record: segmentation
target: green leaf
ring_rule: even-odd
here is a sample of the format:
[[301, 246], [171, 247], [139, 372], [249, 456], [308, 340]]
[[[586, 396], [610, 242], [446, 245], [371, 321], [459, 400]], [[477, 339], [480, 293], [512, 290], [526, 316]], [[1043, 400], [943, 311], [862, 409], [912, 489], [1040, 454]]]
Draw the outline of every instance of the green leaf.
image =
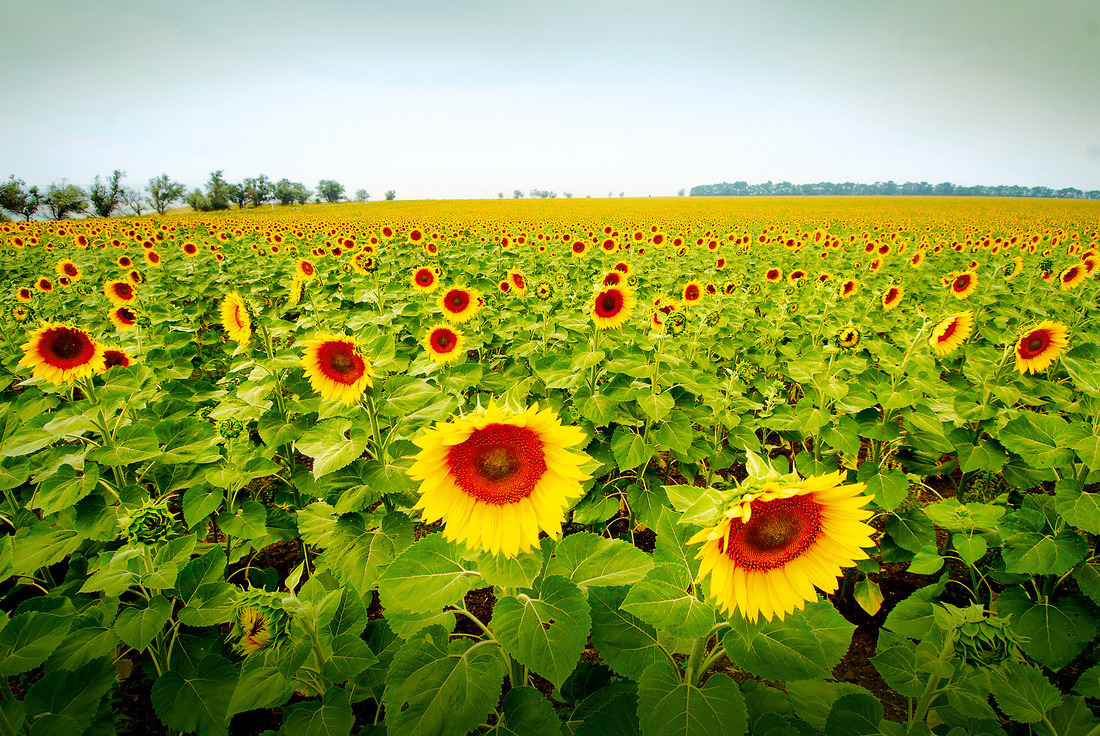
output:
[[981, 470], [996, 472], [1007, 462], [1008, 456], [999, 442], [984, 436], [978, 438], [976, 445], [971, 432], [968, 428], [958, 428], [949, 432], [949, 438], [955, 446], [959, 460], [960, 469], [964, 472], [969, 472]]
[[857, 481], [867, 484], [866, 494], [874, 496], [874, 503], [887, 511], [892, 511], [903, 501], [908, 497], [909, 489], [908, 481], [903, 471], [896, 468], [887, 472], [883, 472], [877, 463], [866, 461], [860, 464], [857, 474]]
[[387, 675], [384, 702], [387, 714], [387, 731], [390, 736], [449, 736], [466, 733], [477, 727], [493, 709], [499, 699], [504, 673], [498, 650], [492, 645], [476, 645], [465, 639], [447, 643], [438, 629], [432, 629], [433, 635], [411, 639], [396, 653]]
[[1084, 671], [1077, 680], [1073, 688], [1073, 692], [1086, 697], [1095, 698], [1100, 697], [1100, 664], [1097, 664]]
[[406, 415], [420, 409], [440, 396], [440, 392], [425, 381], [407, 376], [394, 375], [386, 379], [384, 396], [385, 401], [380, 412], [385, 416], [396, 417]]
[[586, 532], [568, 535], [555, 545], [545, 575], [560, 575], [570, 579], [580, 587], [611, 586], [632, 584], [642, 579], [653, 566], [653, 560], [648, 554], [625, 542], [606, 538]]
[[325, 692], [322, 701], [312, 701], [295, 703], [283, 708], [283, 732], [297, 736], [343, 736], [350, 733], [355, 719], [347, 692], [340, 687], [331, 687]]
[[9, 457], [15, 457], [29, 455], [49, 445], [58, 439], [58, 435], [41, 427], [25, 426], [8, 438], [0, 449], [0, 456]]
[[673, 397], [667, 393], [654, 394], [650, 393], [637, 400], [642, 412], [654, 422], [658, 422], [668, 415], [675, 403]]
[[1092, 471], [1100, 471], [1100, 434], [1095, 432], [1091, 432], [1077, 441], [1073, 447], [1081, 461]]
[[215, 625], [232, 621], [235, 615], [238, 601], [237, 588], [223, 581], [200, 584], [186, 606], [178, 611], [178, 617], [181, 622], [194, 627]]
[[261, 416], [258, 422], [258, 431], [262, 440], [268, 447], [277, 448], [298, 440], [311, 425], [305, 416], [299, 416], [291, 419], [289, 423], [283, 421], [279, 413], [274, 410]]
[[42, 481], [35, 493], [28, 507], [41, 510], [43, 515], [49, 515], [73, 506], [92, 491], [96, 486], [100, 477], [98, 464], [87, 462], [82, 471], [74, 469], [71, 465], [62, 465], [51, 475]]
[[888, 519], [886, 525], [886, 532], [895, 543], [903, 549], [913, 553], [918, 553], [925, 545], [934, 544], [936, 539], [934, 526], [927, 517], [915, 510], [911, 510], [902, 515], [893, 514]]
[[190, 528], [196, 527], [220, 507], [224, 497], [224, 490], [204, 483], [189, 487], [183, 494], [182, 505], [185, 520]]
[[116, 671], [110, 658], [104, 657], [92, 661], [71, 671], [56, 670], [47, 673], [29, 688], [24, 703], [28, 717], [52, 714], [71, 718], [76, 725], [78, 733], [91, 726], [103, 697], [115, 683]]
[[1071, 734], [1082, 734], [1086, 736], [1097, 736], [1100, 732], [1100, 720], [1094, 716], [1084, 698], [1080, 697], [1070, 696], [1065, 698], [1062, 705], [1050, 712], [1048, 717], [1053, 730], [1044, 722], [1037, 725], [1037, 733], [1041, 736], [1067, 736]]
[[584, 594], [574, 583], [560, 576], [549, 576], [542, 582], [537, 599], [525, 594], [500, 597], [493, 610], [493, 630], [502, 646], [522, 664], [544, 677], [559, 688], [575, 667], [587, 640], [591, 626], [589, 607]]
[[919, 640], [927, 636], [935, 625], [933, 601], [943, 592], [945, 583], [943, 581], [920, 588], [895, 605], [883, 624], [884, 628], [906, 637]]
[[446, 541], [440, 532], [421, 539], [403, 552], [392, 562], [378, 581], [380, 597], [384, 607], [416, 613], [440, 610], [447, 605], [457, 605], [467, 593], [477, 585], [480, 577], [473, 565], [464, 559], [465, 550], [459, 543]]
[[164, 627], [172, 613], [172, 603], [162, 595], [156, 595], [150, 599], [147, 606], [141, 607], [134, 605], [127, 606], [119, 615], [114, 626], [115, 632], [124, 643], [138, 651], [143, 651], [153, 639]]
[[185, 677], [175, 671], [165, 672], [154, 684], [151, 691], [151, 698], [154, 709], [164, 724], [184, 732], [194, 732], [199, 736], [228, 735], [228, 706], [237, 682], [237, 671], [229, 661], [217, 654], [209, 654], [198, 663], [196, 674]]
[[14, 615], [0, 631], [0, 676], [16, 675], [30, 670], [43, 663], [64, 640], [73, 622], [73, 606], [66, 598], [64, 606], [56, 611], [49, 612], [37, 611], [28, 611]]
[[287, 678], [282, 675], [278, 667], [259, 664], [262, 660], [258, 657], [245, 659], [240, 678], [233, 691], [227, 710], [227, 717], [231, 718], [236, 714], [254, 709], [279, 707], [287, 701], [293, 693], [293, 688]]
[[984, 556], [988, 549], [988, 544], [983, 536], [968, 536], [964, 534], [956, 534], [952, 536], [952, 545], [966, 564], [973, 565]]
[[116, 432], [113, 444], [97, 448], [88, 453], [87, 458], [108, 466], [119, 466], [147, 460], [159, 456], [161, 452], [151, 424], [146, 422], [137, 422], [121, 428]]
[[867, 578], [857, 581], [853, 589], [853, 597], [863, 610], [872, 616], [878, 613], [881, 608], [884, 598], [878, 583]]
[[998, 435], [998, 440], [1011, 451], [1019, 455], [1031, 466], [1037, 468], [1056, 468], [1071, 464], [1074, 458], [1073, 450], [1067, 447], [1062, 435], [1066, 434], [1068, 427], [1066, 420], [1057, 415], [1023, 411], [1020, 415], [1008, 422]]
[[543, 567], [543, 557], [540, 551], [523, 553], [511, 558], [498, 554], [494, 554], [483, 551], [479, 556], [477, 562], [477, 568], [484, 580], [491, 585], [512, 588], [529, 588]]
[[1046, 535], [1035, 532], [1025, 532], [1012, 535], [1005, 539], [1001, 552], [1006, 565], [1006, 572], [1032, 575], [1039, 574], [1062, 575], [1069, 571], [1079, 562], [1084, 559], [1088, 552], [1088, 542], [1073, 530], [1064, 529], [1055, 536]]
[[297, 450], [313, 459], [313, 477], [318, 479], [347, 465], [360, 456], [366, 448], [369, 436], [367, 430], [346, 418], [338, 417], [323, 421], [306, 431], [295, 443]]
[[370, 460], [365, 463], [362, 474], [363, 484], [353, 487], [342, 493], [336, 504], [336, 514], [342, 514], [365, 509], [386, 494], [392, 497], [414, 490], [418, 485], [407, 475], [404, 467], [395, 463], [384, 464], [376, 460]]
[[724, 674], [712, 674], [702, 688], [681, 681], [680, 674], [664, 658], [649, 666], [638, 681], [638, 716], [644, 736], [666, 736], [679, 733], [685, 736], [711, 736], [718, 733], [739, 736], [747, 732], [747, 712], [743, 697], [735, 682]]
[[698, 574], [699, 564], [696, 554], [698, 547], [688, 545], [688, 540], [699, 528], [693, 525], [678, 523], [679, 515], [666, 508], [662, 512], [656, 528], [657, 536], [653, 557], [654, 562], [658, 565], [664, 563], [679, 565], [688, 571], [693, 578]]
[[908, 572], [925, 575], [934, 573], [941, 569], [944, 564], [944, 560], [934, 544], [927, 544], [920, 549], [913, 557], [907, 570]]
[[160, 422], [153, 428], [157, 438], [164, 446], [162, 449], [163, 455], [157, 459], [161, 464], [174, 464], [188, 462], [201, 463], [212, 462], [221, 457], [216, 447], [217, 434], [212, 424], [194, 417], [186, 417], [182, 419], [168, 419]]
[[829, 682], [822, 680], [802, 680], [787, 682], [787, 691], [796, 715], [815, 729], [821, 731], [825, 729], [827, 716], [836, 701], [841, 697], [853, 694], [872, 695], [869, 691], [858, 685], [841, 682]]
[[101, 608], [91, 607], [74, 617], [70, 631], [46, 662], [46, 671], [60, 670], [72, 671], [94, 660], [111, 654], [119, 641], [111, 626], [113, 614], [109, 617]]
[[376, 663], [377, 659], [365, 641], [356, 633], [344, 633], [334, 637], [331, 645], [332, 653], [323, 666], [323, 676], [335, 682], [343, 682], [357, 675], [364, 670]]
[[619, 609], [629, 590], [627, 586], [616, 587], [592, 588], [589, 592], [589, 601], [592, 611], [592, 627], [591, 640], [605, 662], [618, 674], [636, 680], [648, 666], [657, 661], [665, 659], [654, 628], [632, 615]]
[[621, 608], [656, 628], [664, 630], [679, 638], [694, 639], [705, 635], [715, 623], [715, 611], [711, 605], [698, 599], [688, 569], [674, 563], [666, 563], [654, 566], [644, 578], [633, 586], [622, 604]]
[[549, 700], [534, 688], [523, 686], [510, 689], [504, 698], [497, 723], [485, 733], [495, 736], [561, 736], [561, 722]]
[[1050, 683], [1038, 668], [1025, 663], [1005, 662], [991, 676], [992, 693], [999, 707], [1010, 719], [1023, 723], [1037, 723], [1050, 711], [1062, 705], [1062, 697], [1056, 686]]
[[1066, 522], [1075, 527], [1092, 534], [1100, 534], [1100, 493], [1084, 492], [1080, 483], [1073, 480], [1061, 480], [1056, 483], [1056, 493], [1055, 497], [1056, 509]]
[[876, 736], [880, 735], [879, 724], [883, 721], [884, 710], [878, 699], [871, 695], [859, 694], [850, 694], [842, 696], [835, 701], [826, 720], [825, 736]]
[[795, 680], [827, 677], [848, 651], [855, 626], [844, 619], [828, 601], [816, 601], [779, 621], [751, 623], [742, 617], [730, 618], [731, 628], [723, 637], [723, 644], [729, 653], [730, 658], [752, 674], [771, 680]]
[[918, 673], [916, 647], [910, 640], [883, 630], [879, 635], [875, 654], [870, 660], [885, 682], [899, 694], [912, 698], [919, 697], [924, 691], [927, 675], [922, 678]]
[[226, 534], [239, 539], [259, 539], [267, 534], [267, 507], [257, 501], [250, 500], [245, 502], [233, 513], [226, 511], [219, 514], [216, 519], [217, 524]]
[[611, 442], [613, 455], [620, 471], [629, 471], [641, 465], [650, 459], [654, 453], [654, 448], [646, 444], [643, 438], [626, 426], [620, 425], [614, 432]]
[[[1015, 607], [1009, 612], [1009, 605], [1001, 605], [1002, 613], [1012, 613], [1011, 628], [1021, 639], [1020, 646], [1026, 654], [1040, 664], [1056, 672], [1076, 658], [1095, 637], [1097, 632], [1097, 623], [1086, 609], [1072, 598], [1062, 596], [1057, 601], [1057, 605], [1041, 602], [1026, 606]], [[1002, 596], [1004, 603], [1009, 604], [1010, 598]]]

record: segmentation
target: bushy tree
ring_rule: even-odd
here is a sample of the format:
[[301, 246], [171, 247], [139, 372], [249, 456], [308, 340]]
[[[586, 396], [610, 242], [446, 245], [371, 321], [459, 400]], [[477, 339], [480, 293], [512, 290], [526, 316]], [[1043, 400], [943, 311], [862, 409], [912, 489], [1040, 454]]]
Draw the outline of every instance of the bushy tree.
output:
[[291, 181], [286, 178], [281, 178], [274, 186], [273, 197], [282, 205], [288, 205], [296, 201], [297, 197], [297, 187], [302, 185]]
[[228, 201], [238, 206], [238, 208], [243, 208], [248, 199], [246, 190], [243, 184], [231, 183], [226, 185], [226, 194]]
[[195, 188], [192, 192], [184, 197], [184, 201], [196, 211], [207, 212], [214, 209], [210, 201], [200, 188]]
[[519, 199], [524, 197], [524, 196], [523, 192], [519, 189], [515, 189], [513, 193], [513, 198]]
[[385, 192], [385, 200], [390, 201], [394, 200], [396, 195], [396, 191], [392, 189]]
[[358, 189], [355, 194], [355, 202], [367, 202], [370, 196], [366, 189]]
[[97, 175], [87, 194], [94, 211], [98, 217], [109, 218], [113, 212], [122, 205], [122, 189], [121, 180], [125, 173], [119, 170], [114, 170], [110, 178], [105, 182]]
[[44, 196], [35, 185], [27, 189], [25, 182], [10, 175], [8, 181], [0, 186], [0, 209], [6, 210], [20, 216], [29, 221], [42, 205], [44, 201]]
[[241, 184], [246, 200], [254, 207], [258, 207], [270, 200], [274, 193], [274, 185], [263, 173], [257, 177], [245, 179]]
[[58, 220], [65, 219], [71, 215], [85, 212], [89, 204], [87, 195], [83, 189], [63, 179], [59, 182], [49, 185], [44, 202], [51, 215], [51, 219]]
[[318, 198], [330, 203], [334, 203], [341, 200], [344, 196], [345, 187], [335, 180], [320, 180], [317, 188]]
[[147, 203], [160, 215], [164, 215], [169, 206], [174, 202], [180, 200], [185, 197], [187, 190], [184, 185], [171, 180], [166, 173], [160, 176], [149, 179], [146, 188], [149, 193]]
[[210, 178], [206, 185], [207, 189], [205, 195], [211, 210], [224, 210], [229, 209], [230, 203], [229, 189], [230, 185], [226, 181], [224, 177], [224, 170], [218, 170], [211, 173]]

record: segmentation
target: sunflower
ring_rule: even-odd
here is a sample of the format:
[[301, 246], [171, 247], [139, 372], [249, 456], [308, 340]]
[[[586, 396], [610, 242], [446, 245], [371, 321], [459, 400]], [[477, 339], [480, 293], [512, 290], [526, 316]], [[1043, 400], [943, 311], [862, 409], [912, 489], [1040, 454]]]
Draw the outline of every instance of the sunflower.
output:
[[30, 302], [33, 297], [33, 293], [30, 287], [23, 286], [17, 288], [16, 293], [17, 299], [22, 302]]
[[929, 340], [929, 344], [939, 356], [944, 356], [949, 354], [964, 342], [969, 336], [973, 327], [973, 314], [970, 310], [950, 315], [941, 320], [933, 329]]
[[113, 305], [120, 306], [133, 301], [137, 295], [133, 285], [129, 281], [115, 280], [109, 281], [104, 285], [104, 292]]
[[61, 260], [56, 264], [55, 269], [58, 276], [67, 278], [74, 283], [80, 280], [82, 275], [78, 267], [70, 260]]
[[524, 275], [520, 272], [515, 270], [509, 270], [507, 273], [507, 278], [513, 288], [520, 293], [524, 293], [527, 287]]
[[682, 299], [685, 304], [693, 304], [699, 302], [702, 298], [703, 292], [701, 282], [693, 280], [686, 285], [682, 293]]
[[366, 388], [373, 386], [373, 372], [369, 360], [360, 353], [354, 340], [342, 334], [318, 333], [314, 338], [306, 341], [302, 364], [313, 389], [327, 399], [340, 400], [346, 405], [354, 403]]
[[127, 279], [133, 284], [139, 284], [143, 282], [144, 278], [140, 272], [136, 270], [132, 270], [127, 273]]
[[463, 354], [464, 336], [462, 332], [445, 325], [439, 325], [431, 329], [425, 339], [424, 345], [429, 357], [433, 362], [445, 364], [457, 361]]
[[892, 286], [883, 293], [882, 300], [884, 311], [889, 311], [898, 305], [904, 295], [905, 291], [904, 287], [896, 286]]
[[303, 259], [298, 259], [296, 266], [296, 274], [304, 281], [309, 281], [316, 277], [316, 270], [313, 264], [309, 260]]
[[1006, 281], [1012, 281], [1023, 269], [1023, 259], [1019, 256], [1015, 256], [1011, 265], [1005, 267], [1003, 271], [1003, 279]]
[[815, 587], [829, 593], [835, 592], [842, 569], [868, 557], [864, 549], [873, 545], [874, 528], [864, 523], [873, 513], [863, 507], [874, 497], [863, 495], [865, 484], [841, 485], [842, 472], [795, 481], [782, 479], [770, 480], [738, 497], [725, 512], [716, 526], [704, 529], [692, 537], [688, 543], [703, 545], [696, 556], [700, 559], [699, 580], [710, 577], [709, 594], [724, 613], [737, 609], [748, 621], [780, 619], [818, 598]]
[[29, 312], [27, 308], [22, 306], [17, 306], [11, 309], [11, 317], [17, 322], [22, 322], [26, 320], [29, 315]]
[[478, 311], [480, 304], [480, 295], [474, 290], [463, 287], [453, 287], [441, 296], [438, 303], [445, 319], [454, 324], [460, 324], [469, 321]]
[[577, 239], [570, 246], [572, 256], [575, 258], [582, 258], [586, 255], [589, 245], [587, 241]]
[[838, 332], [836, 337], [838, 345], [843, 348], [854, 348], [859, 344], [861, 336], [860, 332], [855, 328], [850, 326], [842, 329]]
[[950, 285], [952, 295], [961, 300], [969, 297], [977, 289], [977, 274], [972, 271], [967, 271], [955, 275]]
[[796, 269], [788, 275], [788, 280], [792, 283], [796, 283], [800, 281], [807, 276], [807, 272], [801, 269]]
[[25, 354], [18, 364], [32, 368], [34, 377], [47, 379], [56, 385], [102, 371], [104, 362], [103, 349], [82, 329], [57, 323], [53, 324], [44, 323], [42, 327], [33, 333], [28, 341], [21, 347]]
[[631, 315], [635, 305], [635, 299], [632, 291], [629, 287], [621, 286], [612, 286], [599, 291], [595, 294], [590, 316], [598, 329], [616, 329], [622, 326]]
[[251, 338], [251, 322], [249, 313], [242, 297], [235, 291], [230, 293], [222, 300], [220, 309], [221, 313], [221, 321], [223, 328], [230, 338], [239, 343], [246, 343]]
[[113, 367], [129, 367], [132, 361], [130, 357], [124, 350], [111, 348], [104, 350], [104, 365], [103, 370], [104, 372]]
[[52, 292], [54, 288], [52, 281], [45, 277], [39, 277], [35, 283], [35, 287], [39, 292], [46, 293]]
[[538, 547], [540, 530], [557, 539], [570, 501], [583, 495], [581, 482], [589, 478], [579, 467], [589, 458], [565, 449], [583, 442], [585, 434], [576, 427], [562, 426], [553, 409], [540, 410], [536, 404], [521, 412], [504, 411], [492, 403], [450, 423], [439, 422], [413, 442], [421, 449], [408, 473], [413, 480], [420, 482], [420, 498], [414, 508], [422, 510], [426, 524], [446, 518], [443, 538], [464, 542], [469, 549], [480, 549], [509, 558]]
[[131, 268], [132, 264], [132, 260], [128, 256], [124, 255], [117, 258], [117, 264], [120, 268], [127, 269]]
[[1059, 279], [1061, 286], [1061, 290], [1066, 291], [1070, 290], [1082, 283], [1088, 276], [1088, 272], [1083, 263], [1077, 263], [1068, 267], [1061, 272]]
[[192, 242], [185, 242], [181, 247], [182, 252], [187, 256], [190, 257], [196, 256], [198, 252], [198, 248], [196, 244]]
[[245, 656], [252, 654], [270, 645], [273, 637], [269, 618], [266, 613], [256, 608], [249, 607], [240, 610], [238, 617], [242, 635], [237, 644], [237, 649]]
[[439, 280], [435, 269], [428, 267], [420, 267], [415, 270], [410, 278], [410, 283], [416, 291], [425, 294], [432, 293], [438, 286]]
[[1015, 348], [1016, 358], [1015, 369], [1021, 373], [1036, 373], [1047, 369], [1053, 362], [1068, 346], [1068, 328], [1064, 324], [1051, 321], [1044, 321], [1020, 337]]
[[132, 329], [136, 326], [137, 320], [137, 314], [131, 307], [124, 305], [120, 305], [111, 309], [108, 316], [110, 320], [118, 329], [123, 331]]
[[303, 289], [303, 280], [296, 276], [292, 280], [289, 290], [288, 299], [288, 306], [294, 307], [300, 302]]
[[782, 268], [774, 267], [768, 270], [765, 274], [765, 279], [770, 282], [775, 283], [779, 282], [783, 278]]
[[843, 283], [840, 293], [841, 298], [847, 298], [853, 296], [859, 290], [859, 281], [855, 279], [849, 279]]
[[538, 285], [535, 290], [535, 294], [539, 299], [546, 300], [552, 296], [553, 292], [552, 286], [548, 283], [544, 282]]

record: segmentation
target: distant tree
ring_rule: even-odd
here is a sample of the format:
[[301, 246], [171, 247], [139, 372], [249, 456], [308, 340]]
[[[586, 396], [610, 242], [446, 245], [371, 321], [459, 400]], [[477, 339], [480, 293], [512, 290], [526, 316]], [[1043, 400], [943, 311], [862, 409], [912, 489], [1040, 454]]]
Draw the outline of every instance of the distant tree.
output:
[[44, 203], [51, 215], [51, 219], [58, 220], [66, 219], [70, 214], [79, 214], [85, 212], [89, 204], [87, 196], [83, 189], [70, 183], [65, 178], [58, 183], [49, 185]]
[[609, 191], [608, 198], [610, 198], [614, 197], [614, 193]]
[[213, 205], [201, 189], [195, 188], [192, 192], [184, 197], [184, 201], [196, 211], [207, 212], [213, 210]]
[[97, 175], [87, 194], [94, 211], [98, 217], [109, 218], [113, 212], [122, 205], [122, 191], [121, 178], [125, 176], [125, 172], [114, 170], [110, 178], [105, 182]]
[[355, 202], [367, 202], [370, 196], [366, 189], [360, 189], [356, 190], [355, 195]]
[[281, 178], [274, 186], [274, 190], [273, 194], [275, 199], [282, 205], [288, 205], [295, 201], [295, 196], [296, 192], [294, 187], [294, 183], [290, 182], [287, 178]]
[[171, 204], [183, 198], [187, 192], [185, 185], [171, 180], [167, 174], [163, 174], [157, 177], [150, 178], [147, 183], [146, 190], [150, 193], [146, 201], [158, 214], [163, 215]]
[[320, 180], [317, 188], [318, 198], [330, 203], [334, 203], [339, 201], [344, 198], [344, 186], [334, 180]]
[[518, 189], [515, 189], [513, 193], [513, 198], [519, 199], [524, 197], [524, 195], [522, 191]]
[[678, 190], [677, 195], [679, 197], [684, 197], [686, 193], [686, 189], [682, 188]]
[[123, 204], [130, 208], [134, 215], [140, 217], [147, 202], [142, 198], [142, 191], [134, 188], [124, 188], [121, 192], [121, 199]]
[[625, 192], [620, 192], [618, 196], [621, 198], [622, 198], [625, 196]]
[[499, 192], [498, 195], [498, 199], [502, 199], [504, 198], [504, 194], [503, 192]]
[[8, 181], [0, 186], [0, 209], [6, 210], [22, 217], [28, 221], [33, 217], [44, 202], [44, 195], [38, 190], [37, 186], [32, 186], [27, 190], [25, 182], [10, 175]]
[[248, 195], [243, 182], [239, 184], [235, 183], [227, 184], [225, 188], [225, 195], [229, 202], [235, 204], [242, 209], [248, 200]]
[[396, 195], [396, 191], [392, 189], [385, 192], [385, 200], [390, 201], [394, 200]]
[[229, 186], [224, 177], [224, 170], [218, 170], [211, 173], [210, 178], [207, 182], [205, 196], [208, 201], [211, 210], [224, 210], [229, 209], [230, 203], [229, 190]]
[[300, 182], [296, 182], [291, 185], [295, 193], [294, 199], [297, 204], [302, 205], [306, 204], [311, 196], [312, 192], [307, 186]]
[[557, 194], [553, 191], [536, 189], [532, 189], [528, 195], [532, 198], [556, 198]]
[[243, 181], [241, 185], [244, 192], [245, 198], [253, 207], [258, 207], [270, 200], [274, 193], [274, 185], [263, 173], [255, 178], [248, 178]]
[[573, 198], [573, 193], [569, 192], [563, 192], [563, 194], [564, 198], [568, 198], [569, 199]]

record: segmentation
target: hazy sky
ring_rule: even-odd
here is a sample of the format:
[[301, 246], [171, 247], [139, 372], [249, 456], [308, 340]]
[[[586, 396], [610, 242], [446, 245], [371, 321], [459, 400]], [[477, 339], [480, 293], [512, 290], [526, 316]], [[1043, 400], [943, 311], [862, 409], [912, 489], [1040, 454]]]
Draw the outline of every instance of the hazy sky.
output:
[[133, 187], [162, 172], [192, 186], [219, 168], [230, 182], [263, 173], [315, 185], [319, 178], [337, 179], [351, 192], [363, 186], [375, 200], [392, 187], [400, 199], [489, 196], [534, 188], [584, 195], [670, 195], [680, 188], [724, 181], [922, 181], [1100, 189], [1100, 2], [1096, 0], [712, 0], [550, 0], [542, 3], [477, 0], [310, 1], [0, 0], [4, 30], [0, 44], [0, 173], [42, 185], [63, 177], [83, 186], [118, 167]]

